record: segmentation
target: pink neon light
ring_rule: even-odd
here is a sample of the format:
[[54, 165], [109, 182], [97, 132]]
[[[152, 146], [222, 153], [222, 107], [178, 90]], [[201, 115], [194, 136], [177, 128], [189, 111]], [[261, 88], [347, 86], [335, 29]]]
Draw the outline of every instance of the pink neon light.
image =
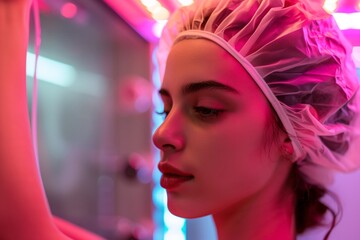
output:
[[64, 4], [61, 9], [61, 14], [66, 18], [71, 18], [75, 17], [76, 13], [77, 15], [77, 10], [78, 10], [76, 5], [72, 3], [68, 2]]

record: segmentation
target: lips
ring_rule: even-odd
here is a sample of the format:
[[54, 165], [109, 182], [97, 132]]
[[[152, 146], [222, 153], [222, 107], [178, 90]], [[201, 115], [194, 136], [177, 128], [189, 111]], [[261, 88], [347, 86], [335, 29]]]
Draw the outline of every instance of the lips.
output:
[[182, 171], [169, 164], [165, 162], [160, 162], [158, 165], [159, 171], [163, 174], [160, 180], [160, 185], [167, 190], [172, 190], [178, 187], [184, 183], [189, 181], [193, 179], [194, 177], [193, 175]]

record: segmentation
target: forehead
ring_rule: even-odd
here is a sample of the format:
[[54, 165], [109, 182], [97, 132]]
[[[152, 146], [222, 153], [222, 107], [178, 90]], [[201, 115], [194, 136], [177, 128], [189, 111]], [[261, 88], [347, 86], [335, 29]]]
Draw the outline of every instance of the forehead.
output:
[[187, 39], [176, 43], [171, 49], [167, 61], [162, 87], [171, 91], [181, 88], [182, 85], [196, 82], [212, 80], [232, 87], [242, 92], [244, 89], [257, 91], [258, 89], [255, 83], [240, 63], [222, 48], [215, 43], [204, 39]]

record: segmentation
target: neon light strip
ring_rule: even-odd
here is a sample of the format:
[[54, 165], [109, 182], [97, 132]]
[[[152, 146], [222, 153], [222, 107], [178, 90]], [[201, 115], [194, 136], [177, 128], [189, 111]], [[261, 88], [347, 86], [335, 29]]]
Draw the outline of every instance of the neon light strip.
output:
[[[67, 87], [72, 85], [75, 80], [76, 72], [75, 68], [71, 66], [45, 57], [40, 56], [38, 57], [37, 74], [37, 78], [40, 80], [52, 83], [60, 86]], [[30, 77], [34, 77], [35, 61], [35, 54], [27, 52], [27, 58], [26, 75]]]
[[160, 20], [162, 21], [158, 21], [153, 25], [152, 30], [153, 35], [157, 37], [158, 38], [160, 38], [162, 31], [167, 22], [167, 20]]
[[[168, 230], [166, 231], [164, 236], [164, 240], [175, 240], [173, 239], [180, 240], [185, 240], [186, 238], [184, 233], [185, 231], [185, 220], [182, 218], [177, 217], [173, 215], [166, 209], [164, 213], [164, 221], [165, 225]], [[165, 200], [166, 202], [166, 197]]]
[[353, 13], [334, 13], [332, 14], [334, 17], [338, 25], [341, 30], [352, 29], [360, 29], [360, 12], [355, 12]]

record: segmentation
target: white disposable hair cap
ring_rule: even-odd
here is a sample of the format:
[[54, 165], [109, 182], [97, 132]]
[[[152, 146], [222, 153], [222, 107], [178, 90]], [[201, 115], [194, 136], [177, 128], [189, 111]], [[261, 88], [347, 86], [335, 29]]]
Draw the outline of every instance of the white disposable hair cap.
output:
[[332, 17], [323, 10], [322, 1], [308, 0], [199, 0], [190, 6], [181, 8], [172, 15], [164, 29], [159, 45], [158, 55], [162, 77], [164, 72], [166, 59], [173, 43], [189, 38], [203, 38], [215, 42], [235, 58], [250, 74], [277, 113], [291, 140], [295, 151], [294, 161], [298, 164], [307, 181], [313, 184], [326, 185], [331, 181], [332, 171], [350, 171], [360, 167], [360, 158], [358, 152], [360, 148], [360, 133], [358, 81], [355, 67], [351, 58], [351, 47], [342, 34]]

